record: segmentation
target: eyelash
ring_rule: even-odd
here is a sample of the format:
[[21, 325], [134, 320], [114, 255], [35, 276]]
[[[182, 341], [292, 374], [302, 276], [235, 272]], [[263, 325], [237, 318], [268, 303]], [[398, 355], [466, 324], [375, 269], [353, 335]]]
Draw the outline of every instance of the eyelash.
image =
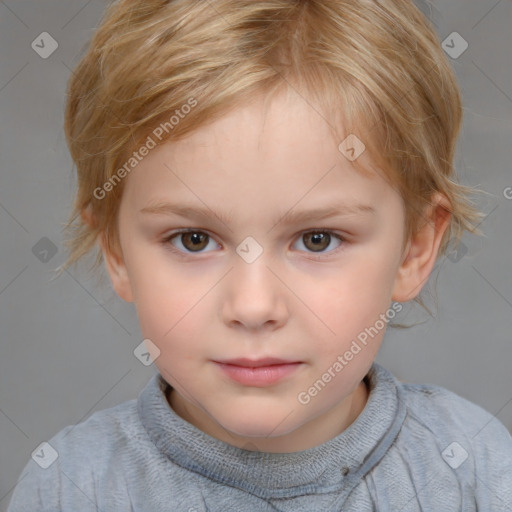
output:
[[[313, 256], [314, 259], [320, 259], [328, 257], [337, 252], [344, 249], [344, 246], [348, 243], [346, 239], [332, 230], [325, 228], [321, 228], [319, 229], [314, 229], [301, 232], [300, 236], [307, 234], [328, 234], [332, 237], [338, 239], [341, 243], [338, 247], [330, 251], [324, 252], [309, 252], [306, 254]], [[178, 230], [164, 237], [164, 238], [161, 242], [167, 249], [184, 257], [195, 254], [203, 254], [203, 251], [193, 252], [185, 252], [174, 247], [170, 242], [179, 235], [189, 233], [203, 234], [207, 235], [210, 239], [215, 239], [208, 232], [198, 229], [190, 228], [188, 229]], [[208, 253], [212, 251], [204, 251]]]

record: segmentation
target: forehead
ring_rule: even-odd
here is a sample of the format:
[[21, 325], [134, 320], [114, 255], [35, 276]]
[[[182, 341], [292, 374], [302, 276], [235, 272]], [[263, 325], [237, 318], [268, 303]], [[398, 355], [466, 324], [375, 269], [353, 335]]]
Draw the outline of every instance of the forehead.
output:
[[267, 99], [261, 95], [255, 96], [251, 102], [233, 109], [214, 122], [203, 126], [185, 138], [172, 144], [180, 158], [192, 158], [200, 153], [195, 148], [201, 147], [201, 157], [221, 157], [226, 160], [227, 156], [244, 158], [241, 150], [250, 151], [246, 159], [257, 152], [261, 160], [281, 156], [289, 161], [302, 158], [306, 155], [318, 159], [318, 151], [328, 148], [336, 148], [338, 144], [329, 130], [329, 121], [307, 99], [295, 94], [282, 92]]
[[[281, 204], [291, 209], [295, 204], [318, 206], [324, 201], [335, 202], [377, 204], [385, 195], [383, 191], [384, 180], [376, 173], [371, 176], [364, 176], [346, 156], [346, 145], [340, 150], [340, 141], [336, 140], [327, 120], [305, 99], [297, 95], [280, 94], [267, 103], [261, 97], [246, 105], [233, 109], [218, 120], [201, 127], [180, 140], [165, 142], [151, 151], [130, 174], [125, 192], [126, 198], [140, 209], [172, 199], [204, 206], [217, 205], [216, 211], [226, 211], [228, 206], [241, 210], [263, 213], [261, 209]], [[371, 168], [371, 162], [364, 152], [357, 158], [366, 167]]]

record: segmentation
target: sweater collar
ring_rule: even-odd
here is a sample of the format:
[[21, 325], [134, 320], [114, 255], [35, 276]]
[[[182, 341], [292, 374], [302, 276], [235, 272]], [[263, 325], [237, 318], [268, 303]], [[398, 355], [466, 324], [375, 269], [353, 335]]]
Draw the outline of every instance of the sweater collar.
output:
[[243, 489], [262, 498], [287, 498], [304, 494], [350, 491], [372, 467], [380, 461], [398, 434], [405, 417], [405, 409], [400, 385], [391, 373], [374, 362], [366, 377], [369, 393], [365, 407], [355, 421], [344, 431], [334, 438], [322, 444], [304, 451], [289, 453], [270, 453], [243, 450], [211, 437], [177, 415], [168, 404], [165, 394], [168, 385], [160, 374], [155, 375], [139, 395], [137, 405], [139, 417], [150, 438], [162, 454], [179, 466], [225, 485]]

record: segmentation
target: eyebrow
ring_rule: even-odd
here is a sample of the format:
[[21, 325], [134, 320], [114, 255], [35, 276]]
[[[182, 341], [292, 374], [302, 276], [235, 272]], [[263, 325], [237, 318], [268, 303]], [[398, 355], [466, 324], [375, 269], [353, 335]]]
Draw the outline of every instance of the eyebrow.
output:
[[[283, 222], [285, 224], [299, 224], [306, 221], [313, 220], [320, 220], [332, 217], [341, 216], [347, 216], [359, 214], [376, 214], [375, 208], [369, 205], [359, 203], [355, 204], [341, 203], [343, 204], [329, 204], [325, 206], [308, 210], [295, 211], [290, 211], [282, 215], [278, 218], [274, 220], [273, 225]], [[216, 216], [223, 224], [229, 224], [230, 220], [228, 215], [221, 213], [217, 213], [207, 207], [203, 207], [165, 203], [158, 203], [153, 205], [149, 205], [140, 210], [140, 213], [148, 214], [175, 215], [187, 218], [211, 219]]]

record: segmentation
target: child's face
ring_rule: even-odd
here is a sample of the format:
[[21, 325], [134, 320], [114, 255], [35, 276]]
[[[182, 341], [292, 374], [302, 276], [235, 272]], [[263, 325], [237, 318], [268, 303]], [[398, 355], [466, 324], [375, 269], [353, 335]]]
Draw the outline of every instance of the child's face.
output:
[[[267, 451], [298, 451], [326, 441], [346, 428], [363, 409], [368, 394], [362, 381], [377, 353], [385, 331], [382, 325], [394, 295], [402, 254], [404, 211], [400, 195], [380, 177], [364, 177], [354, 169], [331, 136], [325, 120], [302, 99], [288, 101], [280, 95], [264, 119], [261, 102], [237, 110], [180, 141], [164, 144], [150, 151], [126, 179], [119, 220], [120, 240], [124, 258], [113, 281], [122, 298], [135, 301], [142, 333], [161, 350], [155, 364], [174, 389], [169, 399], [178, 414], [213, 436], [239, 446], [253, 445]], [[271, 371], [234, 368], [228, 373], [220, 362], [239, 358], [251, 359], [274, 358], [294, 363]], [[208, 212], [204, 215], [143, 212], [145, 208], [165, 203]], [[292, 222], [293, 214], [331, 207], [340, 212], [330, 216], [308, 215]], [[181, 228], [196, 232], [163, 241]], [[364, 345], [357, 336], [372, 327]], [[223, 223], [213, 212], [226, 218]]]

